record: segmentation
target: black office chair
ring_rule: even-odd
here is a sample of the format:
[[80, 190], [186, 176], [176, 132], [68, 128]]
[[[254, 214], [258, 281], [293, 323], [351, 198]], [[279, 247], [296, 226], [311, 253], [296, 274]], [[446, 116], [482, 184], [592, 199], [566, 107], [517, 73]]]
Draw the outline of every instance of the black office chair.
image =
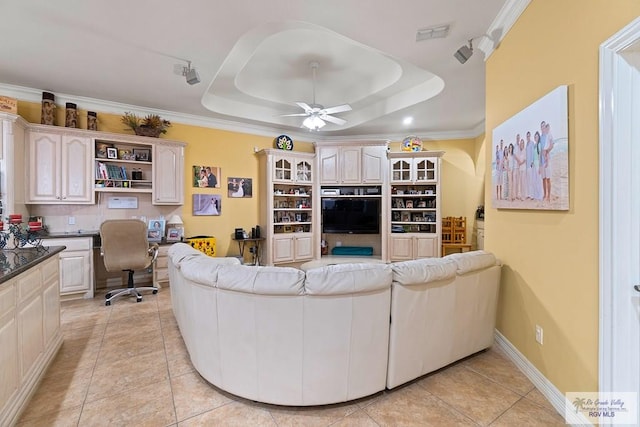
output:
[[158, 244], [150, 246], [147, 237], [147, 228], [145, 223], [139, 220], [130, 219], [122, 220], [108, 220], [102, 223], [100, 228], [101, 244], [101, 252], [107, 272], [122, 271], [128, 272], [128, 287], [124, 289], [111, 291], [105, 295], [105, 305], [110, 306], [112, 300], [123, 295], [136, 296], [136, 302], [142, 302], [142, 297], [140, 291], [151, 290], [154, 295], [158, 292], [158, 288], [154, 286], [146, 287], [136, 287], [133, 280], [134, 271], [145, 269], [154, 263], [158, 254]]

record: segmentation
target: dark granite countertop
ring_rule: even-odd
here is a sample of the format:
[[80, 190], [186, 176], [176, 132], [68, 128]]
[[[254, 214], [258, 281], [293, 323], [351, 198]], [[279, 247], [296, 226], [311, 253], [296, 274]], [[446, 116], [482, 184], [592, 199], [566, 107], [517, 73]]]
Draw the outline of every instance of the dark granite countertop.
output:
[[0, 250], [0, 286], [12, 278], [28, 270], [54, 255], [64, 250], [66, 246], [53, 246], [46, 248], [36, 248], [6, 249]]

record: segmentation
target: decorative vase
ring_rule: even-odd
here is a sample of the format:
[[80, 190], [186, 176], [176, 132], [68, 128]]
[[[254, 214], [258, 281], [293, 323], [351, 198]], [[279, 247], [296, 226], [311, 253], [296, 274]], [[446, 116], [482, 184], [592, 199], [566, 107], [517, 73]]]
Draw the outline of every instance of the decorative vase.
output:
[[55, 97], [53, 93], [47, 92], [43, 92], [42, 97], [42, 105], [41, 120], [41, 124], [50, 125], [55, 125]]
[[88, 111], [87, 114], [87, 130], [97, 131], [97, 113], [92, 111]]
[[77, 107], [75, 103], [66, 103], [65, 116], [65, 127], [76, 128], [77, 128]]

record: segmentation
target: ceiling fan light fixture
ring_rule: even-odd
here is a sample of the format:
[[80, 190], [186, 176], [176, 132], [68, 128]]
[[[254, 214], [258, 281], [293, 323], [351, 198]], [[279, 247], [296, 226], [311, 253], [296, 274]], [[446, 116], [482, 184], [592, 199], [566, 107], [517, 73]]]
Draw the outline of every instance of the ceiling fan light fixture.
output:
[[321, 118], [314, 114], [306, 118], [303, 122], [303, 126], [309, 129], [309, 130], [316, 131], [320, 129], [325, 126], [325, 123]]

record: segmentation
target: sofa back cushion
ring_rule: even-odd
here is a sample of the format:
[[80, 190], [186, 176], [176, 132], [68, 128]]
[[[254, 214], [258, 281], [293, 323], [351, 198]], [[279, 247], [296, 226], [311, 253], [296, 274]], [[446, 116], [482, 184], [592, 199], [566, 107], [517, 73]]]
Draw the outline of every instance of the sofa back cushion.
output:
[[480, 250], [470, 252], [450, 254], [442, 259], [455, 261], [457, 268], [457, 274], [464, 274], [478, 270], [484, 269], [498, 264], [498, 263], [495, 257], [492, 253]]
[[427, 258], [401, 262], [392, 263], [393, 277], [393, 281], [407, 286], [432, 282], [453, 278], [456, 273], [457, 265], [451, 260], [446, 260], [438, 258]]
[[240, 292], [267, 295], [304, 295], [304, 272], [295, 268], [285, 267], [251, 266], [238, 265], [236, 266], [226, 266], [218, 271], [218, 288], [228, 290]]
[[170, 260], [179, 270], [180, 264], [183, 260], [197, 256], [202, 255], [202, 253], [196, 250], [189, 245], [182, 243], [175, 243], [169, 248], [168, 252], [168, 256]]
[[355, 263], [353, 264], [340, 264], [311, 269], [306, 272], [305, 287], [305, 291], [307, 295], [336, 295], [360, 293], [390, 288], [392, 277], [392, 272], [390, 266], [386, 264], [369, 263]]
[[239, 260], [233, 257], [225, 258], [216, 258], [205, 255], [199, 252], [199, 255], [191, 257], [186, 257], [179, 263], [179, 267], [181, 270], [184, 277], [196, 283], [215, 287], [218, 280], [219, 271], [223, 266], [235, 265], [239, 266], [240, 264]]

